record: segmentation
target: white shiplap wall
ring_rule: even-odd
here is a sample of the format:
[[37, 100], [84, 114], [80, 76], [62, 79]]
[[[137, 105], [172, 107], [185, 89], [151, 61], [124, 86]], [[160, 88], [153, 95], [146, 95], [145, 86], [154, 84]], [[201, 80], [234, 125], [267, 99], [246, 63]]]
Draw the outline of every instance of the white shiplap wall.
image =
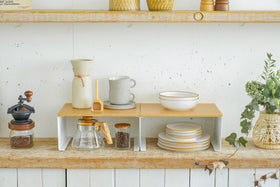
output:
[[[209, 176], [207, 172], [202, 169], [70, 169], [66, 170], [62, 169], [0, 169], [0, 187], [67, 187], [80, 187], [238, 187], [254, 187], [254, 173], [256, 173], [257, 178], [264, 174], [275, 171], [275, 169], [230, 169], [216, 170]], [[262, 187], [279, 187], [279, 180], [272, 179], [262, 183]]]

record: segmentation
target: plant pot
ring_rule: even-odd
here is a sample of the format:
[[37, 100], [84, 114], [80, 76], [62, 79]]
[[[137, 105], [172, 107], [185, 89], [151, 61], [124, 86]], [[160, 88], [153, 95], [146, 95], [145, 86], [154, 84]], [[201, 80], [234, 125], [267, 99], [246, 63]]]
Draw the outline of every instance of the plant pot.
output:
[[256, 146], [261, 148], [268, 149], [280, 149], [280, 115], [278, 114], [266, 114], [261, 112], [257, 121], [253, 129], [253, 140]]
[[109, 10], [118, 11], [139, 11], [140, 9], [140, 0], [110, 0], [109, 3]]
[[174, 2], [174, 0], [147, 0], [147, 4], [150, 11], [163, 11], [172, 10]]

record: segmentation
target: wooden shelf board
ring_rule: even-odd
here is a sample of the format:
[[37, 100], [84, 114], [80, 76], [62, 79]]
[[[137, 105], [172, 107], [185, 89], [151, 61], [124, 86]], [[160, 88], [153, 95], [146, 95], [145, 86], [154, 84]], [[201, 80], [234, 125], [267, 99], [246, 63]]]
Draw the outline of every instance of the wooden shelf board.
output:
[[[0, 138], [0, 168], [70, 168], [74, 169], [79, 168], [101, 168], [108, 169], [117, 168], [121, 169], [130, 168], [155, 169], [172, 168], [176, 169], [185, 168], [201, 168], [210, 161], [215, 161], [223, 158], [228, 154], [232, 154], [235, 149], [224, 141], [223, 140], [222, 152], [214, 152], [212, 148], [205, 151], [186, 153], [180, 153], [163, 150], [156, 146], [156, 139], [147, 139], [147, 152], [133, 152], [133, 145], [130, 150], [122, 151], [116, 150], [113, 145], [106, 145], [103, 149], [94, 151], [80, 151], [74, 150], [69, 146], [65, 152], [59, 152], [57, 149], [57, 138], [44, 138], [36, 139], [34, 147], [29, 149], [11, 149], [10, 147], [8, 138]], [[229, 161], [229, 168], [280, 168], [280, 150], [266, 150], [256, 148], [250, 140], [246, 149], [240, 151], [233, 157]], [[199, 166], [195, 165], [195, 162], [200, 162]]]
[[219, 110], [216, 105], [211, 103], [212, 104], [201, 103], [197, 104], [193, 109], [186, 111], [174, 111], [166, 109], [160, 104], [152, 103], [148, 104], [141, 104], [141, 116], [144, 117], [222, 117], [222, 113]]
[[[84, 10], [26, 10], [22, 11], [0, 11], [0, 22], [205, 22], [213, 23], [217, 22], [221, 23], [226, 22], [259, 23], [268, 22], [272, 23], [275, 22], [280, 22], [280, 11], [229, 11], [225, 12], [217, 11], [204, 12], [196, 11], [132, 11], [106, 11]], [[196, 13], [201, 13], [203, 18], [199, 21], [194, 18]]]
[[162, 105], [158, 103], [155, 103], [137, 104], [136, 107], [137, 108], [125, 110], [112, 110], [106, 109], [105, 108], [103, 112], [93, 112], [92, 113], [90, 109], [77, 109], [73, 108], [71, 103], [66, 103], [60, 111], [59, 110], [58, 116], [71, 117], [91, 116], [100, 117], [222, 117], [222, 113], [219, 110], [215, 104], [208, 104], [200, 103], [194, 108], [188, 111], [179, 112], [177, 111], [173, 111], [165, 109]]
[[134, 117], [139, 116], [140, 112], [140, 104], [138, 104], [137, 103], [136, 108], [127, 110], [114, 110], [104, 109], [104, 111], [102, 112], [91, 112], [91, 109], [77, 109], [73, 108], [71, 103], [66, 103], [63, 107], [58, 114], [58, 116], [70, 116], [77, 117], [86, 116], [105, 117]]

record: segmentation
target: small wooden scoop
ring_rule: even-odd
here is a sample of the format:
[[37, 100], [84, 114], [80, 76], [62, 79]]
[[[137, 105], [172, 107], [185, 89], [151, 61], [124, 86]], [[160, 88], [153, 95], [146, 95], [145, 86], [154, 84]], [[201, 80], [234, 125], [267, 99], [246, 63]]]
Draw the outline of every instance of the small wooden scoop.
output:
[[95, 112], [97, 111], [102, 112], [104, 108], [104, 104], [103, 104], [102, 100], [99, 99], [98, 94], [98, 80], [96, 80], [96, 98], [94, 102], [93, 102], [91, 107], [91, 111]]

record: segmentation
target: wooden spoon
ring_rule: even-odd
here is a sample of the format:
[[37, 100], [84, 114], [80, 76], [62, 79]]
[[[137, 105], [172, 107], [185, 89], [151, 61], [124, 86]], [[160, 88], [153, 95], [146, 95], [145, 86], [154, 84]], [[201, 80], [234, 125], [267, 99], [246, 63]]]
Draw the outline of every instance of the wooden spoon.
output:
[[104, 108], [104, 105], [102, 101], [98, 96], [98, 80], [96, 80], [96, 98], [94, 102], [93, 102], [91, 107], [91, 111], [97, 111], [102, 112]]

